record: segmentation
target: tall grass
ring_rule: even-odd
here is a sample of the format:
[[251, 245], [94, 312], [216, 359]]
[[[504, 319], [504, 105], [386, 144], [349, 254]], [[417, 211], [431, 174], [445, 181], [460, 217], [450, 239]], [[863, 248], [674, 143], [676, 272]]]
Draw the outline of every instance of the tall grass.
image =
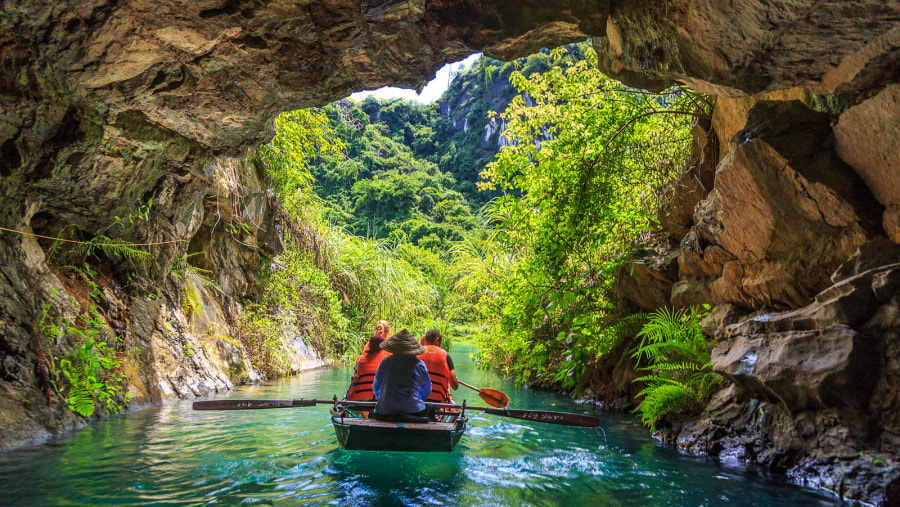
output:
[[327, 204], [315, 196], [309, 164], [314, 159], [345, 160], [344, 148], [322, 112], [296, 111], [282, 114], [277, 121], [278, 136], [254, 156], [269, 176], [269, 181], [276, 189], [277, 198], [269, 200], [270, 207], [284, 225], [289, 239], [287, 249], [270, 264], [268, 271], [261, 276], [260, 298], [240, 323], [238, 333], [257, 365], [272, 375], [284, 374], [286, 349], [281, 342], [277, 322], [306, 330], [308, 339], [315, 348], [331, 359], [348, 362], [356, 361], [377, 320], [388, 320], [395, 332], [405, 327], [418, 335], [431, 328], [446, 331], [446, 323], [436, 322], [434, 317], [443, 317], [450, 282], [445, 277], [445, 261], [436, 254], [405, 242], [379, 240], [352, 235], [346, 228], [327, 223]]
[[436, 289], [423, 273], [403, 258], [397, 245], [392, 245], [384, 241], [360, 237], [350, 234], [342, 226], [326, 229], [325, 235], [329, 242], [328, 255], [332, 285], [345, 296], [346, 312], [352, 328], [364, 334], [373, 330], [376, 322], [382, 319], [389, 321], [394, 330], [410, 326], [432, 315], [431, 305], [436, 298]]

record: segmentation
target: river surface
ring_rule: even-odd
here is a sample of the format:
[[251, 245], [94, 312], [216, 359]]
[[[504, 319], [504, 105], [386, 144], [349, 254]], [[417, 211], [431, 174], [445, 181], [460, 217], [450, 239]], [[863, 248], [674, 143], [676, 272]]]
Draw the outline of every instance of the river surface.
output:
[[[656, 442], [634, 416], [596, 410], [552, 393], [520, 389], [490, 373], [477, 370], [469, 358], [470, 349], [456, 348], [452, 353], [459, 377], [470, 384], [503, 390], [511, 397], [510, 407], [592, 413], [601, 418], [601, 429], [573, 428], [470, 412], [470, 428], [454, 452], [405, 454], [340, 450], [325, 406], [267, 410], [205, 412], [191, 411], [191, 401], [176, 402], [119, 415], [39, 445], [0, 454], [0, 505], [358, 505], [515, 506], [527, 505], [602, 506], [706, 506], [839, 505], [833, 498], [738, 465], [684, 454]], [[318, 369], [269, 385], [240, 387], [216, 398], [258, 399], [329, 398], [346, 390], [351, 368]], [[462, 387], [454, 398], [482, 406], [476, 392]]]

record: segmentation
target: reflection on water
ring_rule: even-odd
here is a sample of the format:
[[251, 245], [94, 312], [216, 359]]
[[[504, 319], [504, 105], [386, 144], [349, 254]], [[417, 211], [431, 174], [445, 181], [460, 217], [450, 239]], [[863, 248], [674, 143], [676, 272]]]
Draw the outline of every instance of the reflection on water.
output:
[[[543, 505], [838, 505], [830, 496], [790, 485], [744, 467], [725, 467], [709, 459], [681, 454], [650, 439], [647, 432], [633, 416], [600, 412], [602, 430], [549, 425], [470, 412], [470, 428], [454, 453], [387, 453], [340, 450], [325, 407], [242, 411], [192, 412], [190, 400], [120, 415], [41, 445], [0, 454], [0, 505], [182, 505], [285, 504], [390, 506], [399, 505], [445, 505], [498, 506]], [[313, 371], [269, 385], [241, 387], [220, 398], [327, 398], [344, 392], [350, 373], [346, 367]], [[511, 407], [576, 412], [593, 411], [552, 393], [518, 389], [487, 372], [477, 371], [461, 349], [452, 351], [460, 378], [477, 386], [501, 389], [511, 397]], [[480, 402], [474, 390], [456, 392], [457, 401]]]

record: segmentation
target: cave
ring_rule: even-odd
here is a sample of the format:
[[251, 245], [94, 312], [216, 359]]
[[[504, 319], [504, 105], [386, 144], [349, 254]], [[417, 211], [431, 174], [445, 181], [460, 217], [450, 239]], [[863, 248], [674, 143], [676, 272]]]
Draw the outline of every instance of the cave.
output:
[[[792, 466], [825, 488], [826, 477], [842, 476], [841, 495], [880, 504], [899, 501], [900, 462], [875, 467], [869, 451], [896, 456], [900, 447], [900, 342], [898, 338], [900, 201], [900, 8], [895, 1], [859, 0], [822, 2], [573, 0], [554, 3], [456, 0], [329, 0], [321, 2], [270, 0], [136, 1], [92, 0], [76, 4], [9, 1], [0, 15], [0, 228], [0, 354], [1, 449], [82, 425], [62, 404], [45, 404], [33, 335], [53, 291], [64, 288], [46, 262], [47, 240], [68, 223], [89, 235], [105, 232], [114, 217], [130, 217], [147, 205], [146, 227], [123, 229], [126, 240], [148, 246], [161, 270], [140, 272], [142, 299], [109, 289], [109, 304], [118, 307], [127, 338], [147, 351], [129, 366], [136, 399], [148, 403], [227, 389], [233, 381], [209, 366], [161, 386], [152, 376], [174, 360], [151, 352], [166, 339], [159, 296], [170, 290], [165, 273], [188, 253], [207, 252], [195, 261], [203, 268], [229, 274], [218, 279], [227, 299], [214, 318], [224, 326], [249, 293], [260, 256], [280, 253], [280, 220], [267, 203], [264, 179], [245, 158], [246, 151], [272, 139], [274, 118], [283, 111], [320, 106], [360, 90], [390, 85], [420, 89], [440, 66], [478, 52], [503, 60], [590, 38], [604, 73], [634, 87], [659, 91], [676, 81], [717, 98], [712, 119], [699, 135], [708, 136], [705, 173], [692, 175], [688, 191], [663, 227], [682, 243], [676, 260], [650, 271], [641, 266], [622, 284], [624, 297], [645, 310], [661, 303], [683, 306], [710, 301], [745, 311], [722, 316], [713, 365], [732, 379], [735, 387], [714, 402], [721, 420], [732, 419], [727, 438], [696, 421], [673, 429], [669, 437], [684, 449], [709, 453], [742, 434], [760, 449], [780, 448], [780, 454], [755, 460], [773, 468]], [[217, 222], [250, 210], [267, 231], [255, 251], [237, 250], [221, 241]], [[830, 449], [809, 443], [824, 434], [824, 408], [837, 409], [841, 423], [864, 436]], [[784, 417], [766, 427], [750, 420], [747, 399], [781, 400]], [[860, 458], [826, 466], [810, 449], [827, 456], [859, 451]], [[795, 355], [777, 358], [765, 343], [780, 343]], [[865, 386], [852, 383], [853, 377], [878, 372]], [[751, 353], [760, 357], [752, 373], [743, 366]], [[801, 358], [816, 363], [808, 372], [795, 367]], [[813, 428], [805, 438], [797, 437], [800, 421]]]

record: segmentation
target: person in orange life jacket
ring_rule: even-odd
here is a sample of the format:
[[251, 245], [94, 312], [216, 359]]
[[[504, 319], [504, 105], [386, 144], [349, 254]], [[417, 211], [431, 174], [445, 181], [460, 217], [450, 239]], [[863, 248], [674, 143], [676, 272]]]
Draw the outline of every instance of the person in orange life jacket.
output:
[[421, 337], [420, 343], [425, 347], [425, 353], [419, 357], [426, 365], [432, 385], [432, 391], [426, 401], [430, 401], [442, 403], [453, 403], [449, 389], [458, 390], [459, 384], [455, 371], [453, 361], [449, 354], [440, 347], [442, 336], [437, 330], [430, 330]]
[[375, 334], [381, 335], [385, 340], [389, 338], [391, 329], [389, 323], [385, 320], [380, 320], [376, 323], [375, 330]]
[[[356, 363], [350, 386], [344, 398], [348, 400], [375, 400], [375, 395], [372, 387], [376, 371], [382, 360], [390, 355], [390, 353], [381, 349], [380, 344], [385, 341], [383, 336], [376, 333], [371, 336], [367, 342], [361, 355]], [[366, 418], [368, 412], [359, 412]]]
[[420, 417], [430, 417], [434, 411], [432, 407], [427, 407], [424, 403], [432, 388], [427, 369], [424, 363], [416, 357], [426, 352], [424, 348], [408, 330], [404, 329], [380, 344], [382, 349], [392, 354], [383, 359], [376, 372], [373, 385], [373, 389], [378, 400], [374, 410], [375, 417], [380, 419], [395, 416], [410, 415]]

